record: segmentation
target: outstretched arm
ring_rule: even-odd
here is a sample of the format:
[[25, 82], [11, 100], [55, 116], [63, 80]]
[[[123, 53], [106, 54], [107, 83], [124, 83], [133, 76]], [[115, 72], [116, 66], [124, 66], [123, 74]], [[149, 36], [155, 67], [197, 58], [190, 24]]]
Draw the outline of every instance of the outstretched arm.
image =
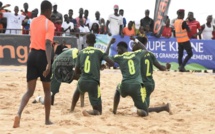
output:
[[156, 61], [156, 62], [153, 63], [153, 65], [159, 69], [161, 71], [166, 71], [170, 69], [171, 65], [172, 64], [166, 63], [166, 66], [161, 65], [160, 63]]
[[[147, 50], [144, 44], [142, 43], [136, 38], [132, 36], [129, 38], [134, 41], [137, 45], [139, 45], [141, 49], [146, 50]], [[144, 38], [144, 37], [143, 36], [143, 38]]]
[[110, 47], [114, 42], [115, 44], [115, 38], [112, 38], [107, 47], [105, 52], [108, 56]]

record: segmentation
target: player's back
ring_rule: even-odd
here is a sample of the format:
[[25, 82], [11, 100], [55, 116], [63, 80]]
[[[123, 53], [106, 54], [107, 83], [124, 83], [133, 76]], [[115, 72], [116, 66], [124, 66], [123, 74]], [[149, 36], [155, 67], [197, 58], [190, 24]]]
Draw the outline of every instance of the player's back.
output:
[[52, 65], [52, 72], [56, 78], [58, 80], [62, 82], [65, 82], [70, 83], [72, 81], [72, 77], [74, 72], [73, 69], [75, 66], [76, 61], [78, 53], [78, 49], [76, 48], [71, 48], [73, 49], [69, 49], [63, 52], [59, 55], [57, 57], [54, 61]]
[[76, 60], [78, 53], [78, 49], [76, 48], [71, 48], [73, 49], [69, 49], [64, 51], [59, 55], [57, 57], [54, 61], [53, 65], [60, 64], [62, 65], [60, 66], [75, 66]]
[[141, 71], [143, 82], [143, 83], [154, 84], [153, 75], [153, 65], [156, 61], [157, 63], [157, 60], [154, 54], [150, 52], [149, 52], [142, 58], [141, 63]]
[[77, 64], [76, 64], [81, 70], [81, 78], [79, 79], [86, 80], [91, 80], [95, 81], [100, 82], [100, 69], [102, 60], [106, 60], [105, 59], [107, 56], [104, 52], [96, 48], [88, 46], [88, 47], [80, 51], [78, 55]]
[[120, 68], [123, 78], [122, 82], [134, 83], [135, 82], [142, 83], [141, 71], [140, 69], [141, 57], [143, 57], [143, 55], [147, 52], [139, 50], [138, 51], [132, 52], [125, 52], [124, 54], [120, 55], [115, 55], [114, 57], [114, 61], [118, 63], [120, 67]]

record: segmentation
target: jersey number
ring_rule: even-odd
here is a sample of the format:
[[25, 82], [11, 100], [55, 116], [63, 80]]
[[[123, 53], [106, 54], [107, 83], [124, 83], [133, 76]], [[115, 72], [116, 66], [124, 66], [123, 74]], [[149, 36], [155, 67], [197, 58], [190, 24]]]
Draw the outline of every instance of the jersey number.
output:
[[146, 76], [151, 76], [151, 73], [149, 72], [150, 68], [150, 63], [148, 59], [146, 59], [145, 62], [146, 66], [147, 64], [146, 72]]
[[133, 60], [128, 60], [128, 63], [129, 71], [131, 75], [135, 74], [135, 68]]
[[90, 63], [89, 56], [87, 56], [85, 60], [84, 67], [84, 71], [85, 73], [89, 73], [90, 71], [91, 61]]

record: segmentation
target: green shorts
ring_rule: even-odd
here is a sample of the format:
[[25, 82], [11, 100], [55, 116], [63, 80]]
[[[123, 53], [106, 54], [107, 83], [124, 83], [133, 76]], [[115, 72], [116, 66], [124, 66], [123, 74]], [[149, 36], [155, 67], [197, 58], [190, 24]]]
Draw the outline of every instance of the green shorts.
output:
[[88, 92], [89, 99], [92, 106], [96, 106], [101, 105], [102, 101], [101, 100], [101, 93], [99, 85], [99, 83], [95, 81], [81, 80], [81, 78], [78, 82], [78, 89], [82, 95], [83, 94], [86, 92]]
[[52, 94], [55, 94], [59, 92], [59, 87], [60, 89], [61, 82], [59, 82], [55, 77], [53, 73], [51, 80], [51, 90]]
[[150, 102], [150, 96], [153, 91], [154, 91], [155, 85], [145, 83], [144, 85], [146, 89], [146, 101], [149, 108]]
[[118, 90], [120, 93], [122, 97], [131, 96], [132, 100], [133, 98], [134, 104], [138, 109], [142, 109], [146, 111], [147, 111], [148, 105], [147, 107], [147, 103], [145, 99], [146, 99], [146, 88], [141, 85], [141, 83], [120, 83], [122, 84], [118, 85]]

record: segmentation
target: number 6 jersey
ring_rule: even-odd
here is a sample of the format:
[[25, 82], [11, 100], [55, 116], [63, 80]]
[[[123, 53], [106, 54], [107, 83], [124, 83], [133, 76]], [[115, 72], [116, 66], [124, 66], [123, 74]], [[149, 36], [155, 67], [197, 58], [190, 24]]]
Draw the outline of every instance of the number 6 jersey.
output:
[[108, 58], [107, 54], [106, 54], [102, 51], [96, 48], [89, 46], [79, 52], [76, 64], [76, 67], [80, 68], [81, 72], [81, 76], [80, 79], [85, 80], [93, 80], [98, 82], [99, 84], [100, 80], [100, 69], [102, 60], [106, 60], [104, 59]]

